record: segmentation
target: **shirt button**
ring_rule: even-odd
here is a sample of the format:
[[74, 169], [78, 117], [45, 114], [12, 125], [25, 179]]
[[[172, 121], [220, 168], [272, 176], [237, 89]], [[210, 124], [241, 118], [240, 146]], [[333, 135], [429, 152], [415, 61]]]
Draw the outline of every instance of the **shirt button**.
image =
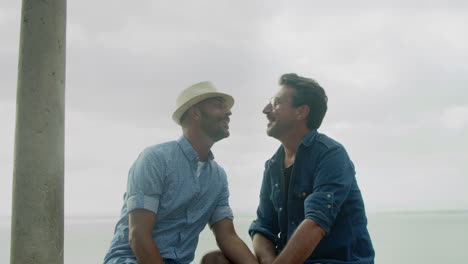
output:
[[328, 204], [327, 207], [330, 208], [332, 207], [331, 204]]
[[292, 221], [291, 224], [294, 225], [295, 225], [295, 221]]
[[279, 211], [282, 211], [283, 208], [281, 207], [279, 207]]
[[304, 192], [302, 192], [302, 197], [305, 197], [306, 195], [306, 193]]
[[331, 198], [331, 194], [327, 194], [327, 197], [330, 198]]
[[275, 186], [277, 189], [279, 185], [276, 183]]

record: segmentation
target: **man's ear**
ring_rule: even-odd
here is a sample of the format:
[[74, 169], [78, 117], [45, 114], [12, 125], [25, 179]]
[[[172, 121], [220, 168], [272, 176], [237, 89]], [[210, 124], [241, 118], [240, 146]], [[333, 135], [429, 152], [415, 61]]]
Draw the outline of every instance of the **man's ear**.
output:
[[196, 106], [192, 106], [189, 110], [189, 114], [191, 115], [194, 120], [200, 120], [201, 116], [201, 112], [199, 108]]
[[303, 120], [307, 119], [308, 116], [310, 112], [310, 107], [307, 105], [302, 105], [296, 109], [296, 120]]

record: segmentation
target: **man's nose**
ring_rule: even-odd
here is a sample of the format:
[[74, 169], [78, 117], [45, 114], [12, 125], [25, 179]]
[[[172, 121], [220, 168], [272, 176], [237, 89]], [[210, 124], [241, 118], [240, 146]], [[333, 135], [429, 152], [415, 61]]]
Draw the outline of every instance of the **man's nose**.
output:
[[272, 111], [272, 106], [269, 102], [264, 108], [262, 112], [265, 114], [271, 113]]

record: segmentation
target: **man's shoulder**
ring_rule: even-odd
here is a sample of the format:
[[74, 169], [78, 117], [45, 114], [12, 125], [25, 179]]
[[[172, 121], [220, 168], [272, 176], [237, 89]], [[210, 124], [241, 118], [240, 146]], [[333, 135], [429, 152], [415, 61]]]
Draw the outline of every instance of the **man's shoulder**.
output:
[[168, 150], [176, 148], [178, 145], [177, 141], [173, 140], [175, 141], [169, 141], [161, 143], [156, 144], [145, 148], [145, 151], [159, 152]]
[[315, 139], [319, 144], [327, 149], [336, 148], [344, 148], [342, 144], [334, 139], [330, 137], [325, 134], [321, 133], [317, 133]]
[[341, 143], [324, 134], [319, 133], [316, 138], [316, 141], [320, 147], [313, 150], [313, 152], [318, 153], [319, 160], [320, 159], [324, 157], [324, 155], [332, 155], [336, 157], [340, 157], [341, 159], [350, 160], [350, 158], [346, 149]]
[[173, 153], [178, 150], [178, 145], [177, 141], [169, 141], [167, 142], [157, 144], [147, 147], [142, 151], [142, 155], [147, 156], [145, 157], [150, 157], [154, 159], [166, 160], [175, 154]]

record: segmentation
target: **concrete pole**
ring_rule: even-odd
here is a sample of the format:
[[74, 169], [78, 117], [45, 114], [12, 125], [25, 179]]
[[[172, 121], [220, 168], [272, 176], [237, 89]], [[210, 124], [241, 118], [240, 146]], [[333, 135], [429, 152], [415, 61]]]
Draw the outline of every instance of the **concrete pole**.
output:
[[11, 264], [63, 264], [64, 220], [64, 111], [65, 77], [66, 0], [23, 0], [22, 5], [20, 45], [18, 76], [14, 168], [11, 243]]

